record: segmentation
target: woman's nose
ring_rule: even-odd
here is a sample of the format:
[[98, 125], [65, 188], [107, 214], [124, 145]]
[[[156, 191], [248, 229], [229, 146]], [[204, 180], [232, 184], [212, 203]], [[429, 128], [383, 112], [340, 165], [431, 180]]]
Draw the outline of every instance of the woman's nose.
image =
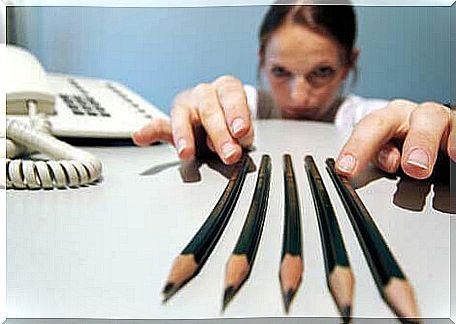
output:
[[294, 104], [298, 106], [305, 106], [308, 100], [310, 91], [310, 86], [307, 81], [304, 77], [296, 77], [292, 85], [291, 94], [291, 98]]

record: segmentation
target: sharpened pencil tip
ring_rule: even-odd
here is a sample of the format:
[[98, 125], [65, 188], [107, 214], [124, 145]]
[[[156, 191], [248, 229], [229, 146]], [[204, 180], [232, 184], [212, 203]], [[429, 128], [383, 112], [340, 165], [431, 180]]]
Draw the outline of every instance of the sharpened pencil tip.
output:
[[167, 294], [173, 289], [174, 285], [174, 283], [168, 282], [165, 286], [163, 290], [163, 294]]
[[175, 284], [170, 282], [168, 282], [165, 286], [162, 292], [163, 296], [164, 294], [164, 298], [162, 301], [163, 304], [167, 302], [179, 289], [179, 288], [180, 287]]
[[235, 288], [232, 286], [230, 286], [226, 288], [224, 292], [223, 303], [223, 307], [222, 311], [224, 311], [229, 303], [232, 299], [236, 293], [237, 292]]
[[342, 318], [344, 324], [350, 323], [351, 319], [351, 306], [346, 306], [341, 310], [341, 314]]
[[291, 289], [289, 289], [288, 292], [283, 294], [283, 299], [285, 310], [288, 315], [289, 312], [289, 308], [295, 292]]

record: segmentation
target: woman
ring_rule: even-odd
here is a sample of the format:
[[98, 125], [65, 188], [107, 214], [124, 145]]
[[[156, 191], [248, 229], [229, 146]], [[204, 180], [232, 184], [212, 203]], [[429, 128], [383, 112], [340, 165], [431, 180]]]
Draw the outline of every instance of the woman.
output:
[[[334, 6], [281, 5], [271, 7], [265, 17], [260, 30], [259, 71], [268, 81], [271, 92], [257, 91], [249, 86], [243, 86], [239, 80], [231, 76], [223, 76], [208, 84], [202, 84], [180, 94], [175, 98], [170, 121], [155, 120], [131, 136], [137, 145], [143, 145], [162, 140], [175, 144], [180, 159], [192, 159], [195, 153], [193, 126], [201, 124], [208, 134], [207, 144], [227, 165], [239, 161], [242, 151], [241, 146], [250, 146], [253, 140], [252, 118], [287, 118], [326, 121], [344, 127], [353, 127], [352, 135], [342, 149], [336, 161], [337, 172], [350, 177], [357, 175], [371, 161], [384, 171], [394, 173], [401, 166], [408, 175], [420, 179], [430, 177], [440, 148], [456, 160], [456, 123], [449, 109], [439, 104], [430, 102], [419, 104], [403, 100], [388, 102], [380, 100], [369, 100], [352, 95], [343, 96], [344, 81], [356, 67], [359, 50], [354, 47], [356, 32], [356, 19], [352, 5]], [[396, 144], [399, 139], [403, 142], [401, 151]]]

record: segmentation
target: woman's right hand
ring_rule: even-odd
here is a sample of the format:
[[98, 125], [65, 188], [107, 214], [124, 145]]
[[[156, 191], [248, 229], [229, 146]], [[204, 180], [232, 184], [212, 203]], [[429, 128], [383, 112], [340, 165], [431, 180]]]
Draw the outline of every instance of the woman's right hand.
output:
[[206, 143], [211, 150], [217, 153], [225, 164], [232, 164], [238, 161], [242, 154], [242, 147], [247, 147], [252, 144], [254, 135], [250, 112], [247, 102], [247, 98], [241, 81], [231, 76], [223, 76], [210, 83], [203, 83], [176, 96], [172, 108], [170, 121], [162, 119], [153, 120], [138, 131], [132, 133], [132, 139], [136, 145], [146, 145], [159, 141], [167, 141], [175, 146], [180, 159], [185, 160], [193, 159], [196, 153], [194, 127], [201, 125], [207, 133], [207, 139]]

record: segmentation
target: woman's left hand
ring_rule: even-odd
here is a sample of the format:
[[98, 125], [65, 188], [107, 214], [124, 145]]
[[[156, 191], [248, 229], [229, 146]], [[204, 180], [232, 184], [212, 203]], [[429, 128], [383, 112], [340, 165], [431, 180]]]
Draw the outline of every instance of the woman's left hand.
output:
[[[363, 118], [355, 127], [349, 139], [342, 149], [336, 162], [336, 169], [340, 174], [350, 177], [356, 176], [371, 162], [388, 173], [395, 173], [400, 166], [407, 175], [417, 179], [427, 179], [431, 174], [440, 149], [448, 154], [452, 160], [456, 162], [456, 112], [440, 104], [429, 102], [418, 104], [404, 100], [394, 100], [387, 107], [373, 112]], [[397, 143], [402, 143], [402, 149], [398, 148]]]

